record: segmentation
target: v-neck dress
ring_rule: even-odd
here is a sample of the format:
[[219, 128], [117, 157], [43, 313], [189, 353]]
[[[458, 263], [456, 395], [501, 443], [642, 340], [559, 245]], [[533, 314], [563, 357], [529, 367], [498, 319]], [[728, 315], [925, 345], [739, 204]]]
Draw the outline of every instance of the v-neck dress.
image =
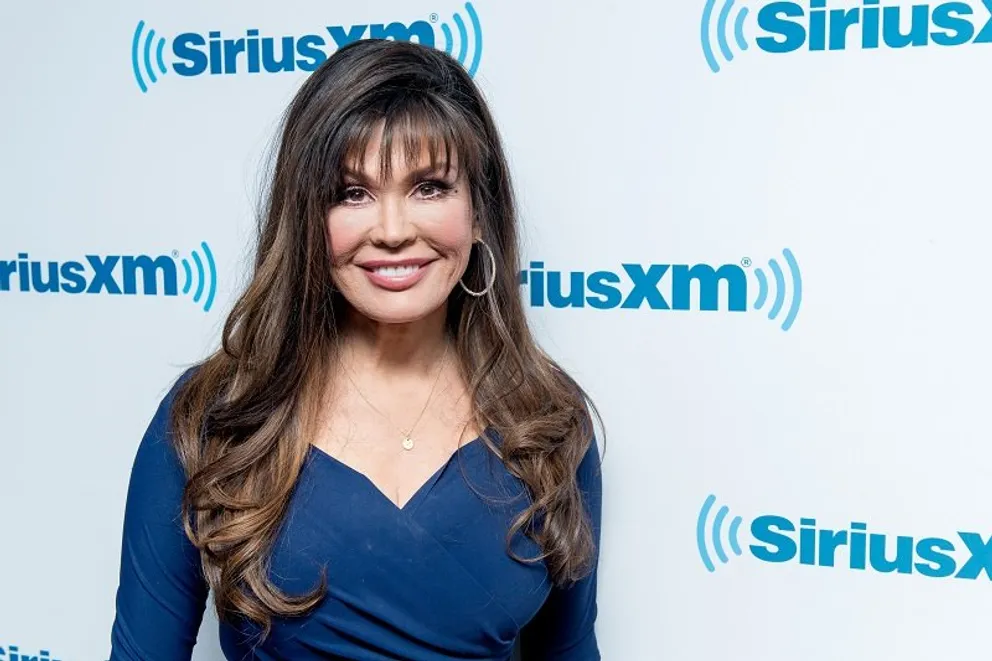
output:
[[[479, 438], [460, 447], [400, 509], [364, 475], [311, 445], [273, 549], [269, 577], [288, 595], [310, 592], [326, 569], [328, 594], [312, 612], [297, 618], [275, 618], [270, 636], [259, 643], [260, 628], [246, 621], [220, 623], [220, 642], [226, 659], [293, 660], [342, 659], [358, 661], [509, 660], [519, 636], [524, 661], [600, 661], [595, 629], [597, 571], [566, 587], [553, 586], [545, 563], [522, 563], [508, 556], [505, 539], [511, 522], [530, 500], [526, 487]], [[112, 633], [110, 661], [185, 661], [191, 657], [208, 595], [197, 551], [182, 531], [180, 507], [185, 475], [171, 442], [169, 412], [178, 384], [164, 397], [140, 444], [132, 470], [125, 511], [120, 576]], [[594, 440], [576, 474], [599, 548], [601, 514], [600, 456]], [[540, 547], [520, 533], [511, 542], [516, 555], [526, 558], [538, 555]]]

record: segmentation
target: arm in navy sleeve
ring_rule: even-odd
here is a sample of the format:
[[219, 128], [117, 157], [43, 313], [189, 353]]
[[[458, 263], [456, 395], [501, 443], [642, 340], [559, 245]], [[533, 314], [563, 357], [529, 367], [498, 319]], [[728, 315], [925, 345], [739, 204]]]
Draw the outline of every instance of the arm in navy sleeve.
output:
[[184, 534], [180, 511], [185, 475], [171, 442], [169, 414], [178, 383], [162, 401], [141, 441], [132, 469], [125, 508], [119, 585], [116, 596], [116, 615], [112, 628], [110, 661], [189, 661], [203, 614], [208, 590], [201, 571], [199, 553]]
[[568, 587], [552, 587], [551, 593], [539, 612], [521, 631], [521, 651], [523, 661], [600, 661], [601, 657], [594, 628], [597, 612], [596, 595], [600, 537], [601, 533], [602, 487], [601, 464], [596, 441], [594, 438], [578, 469], [578, 482], [592, 521], [596, 551], [592, 573]]

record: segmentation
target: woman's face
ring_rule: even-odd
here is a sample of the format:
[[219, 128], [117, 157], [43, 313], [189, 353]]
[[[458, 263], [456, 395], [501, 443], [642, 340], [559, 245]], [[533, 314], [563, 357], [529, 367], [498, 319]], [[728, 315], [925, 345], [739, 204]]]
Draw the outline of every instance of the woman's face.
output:
[[475, 234], [469, 186], [455, 159], [447, 175], [441, 162], [437, 172], [428, 171], [430, 159], [426, 147], [417, 164], [408, 167], [401, 149], [392, 150], [390, 180], [377, 182], [381, 129], [368, 146], [361, 172], [346, 172], [342, 191], [329, 210], [326, 221], [332, 260], [332, 280], [336, 288], [356, 311], [373, 321], [384, 323], [407, 323], [419, 320], [442, 308], [466, 269]]

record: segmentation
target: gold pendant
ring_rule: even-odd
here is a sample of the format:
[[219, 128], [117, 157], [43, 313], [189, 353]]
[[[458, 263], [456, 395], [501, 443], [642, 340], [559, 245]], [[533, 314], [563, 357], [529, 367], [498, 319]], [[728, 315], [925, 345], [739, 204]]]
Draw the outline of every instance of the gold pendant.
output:
[[412, 450], [414, 447], [414, 442], [411, 438], [407, 437], [402, 440], [402, 445], [405, 450]]

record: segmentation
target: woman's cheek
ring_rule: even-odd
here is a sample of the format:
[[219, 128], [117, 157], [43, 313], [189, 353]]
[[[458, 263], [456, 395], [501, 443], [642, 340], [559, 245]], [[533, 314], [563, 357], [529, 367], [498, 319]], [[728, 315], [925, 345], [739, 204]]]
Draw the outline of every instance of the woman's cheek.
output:
[[472, 235], [471, 216], [465, 210], [459, 209], [441, 221], [432, 224], [432, 233], [436, 241], [446, 247], [449, 252], [456, 253], [466, 252], [470, 249], [473, 239]]
[[330, 222], [328, 225], [328, 233], [330, 252], [334, 264], [339, 264], [358, 248], [361, 241], [362, 234], [354, 228], [349, 227], [344, 223], [338, 223]]

